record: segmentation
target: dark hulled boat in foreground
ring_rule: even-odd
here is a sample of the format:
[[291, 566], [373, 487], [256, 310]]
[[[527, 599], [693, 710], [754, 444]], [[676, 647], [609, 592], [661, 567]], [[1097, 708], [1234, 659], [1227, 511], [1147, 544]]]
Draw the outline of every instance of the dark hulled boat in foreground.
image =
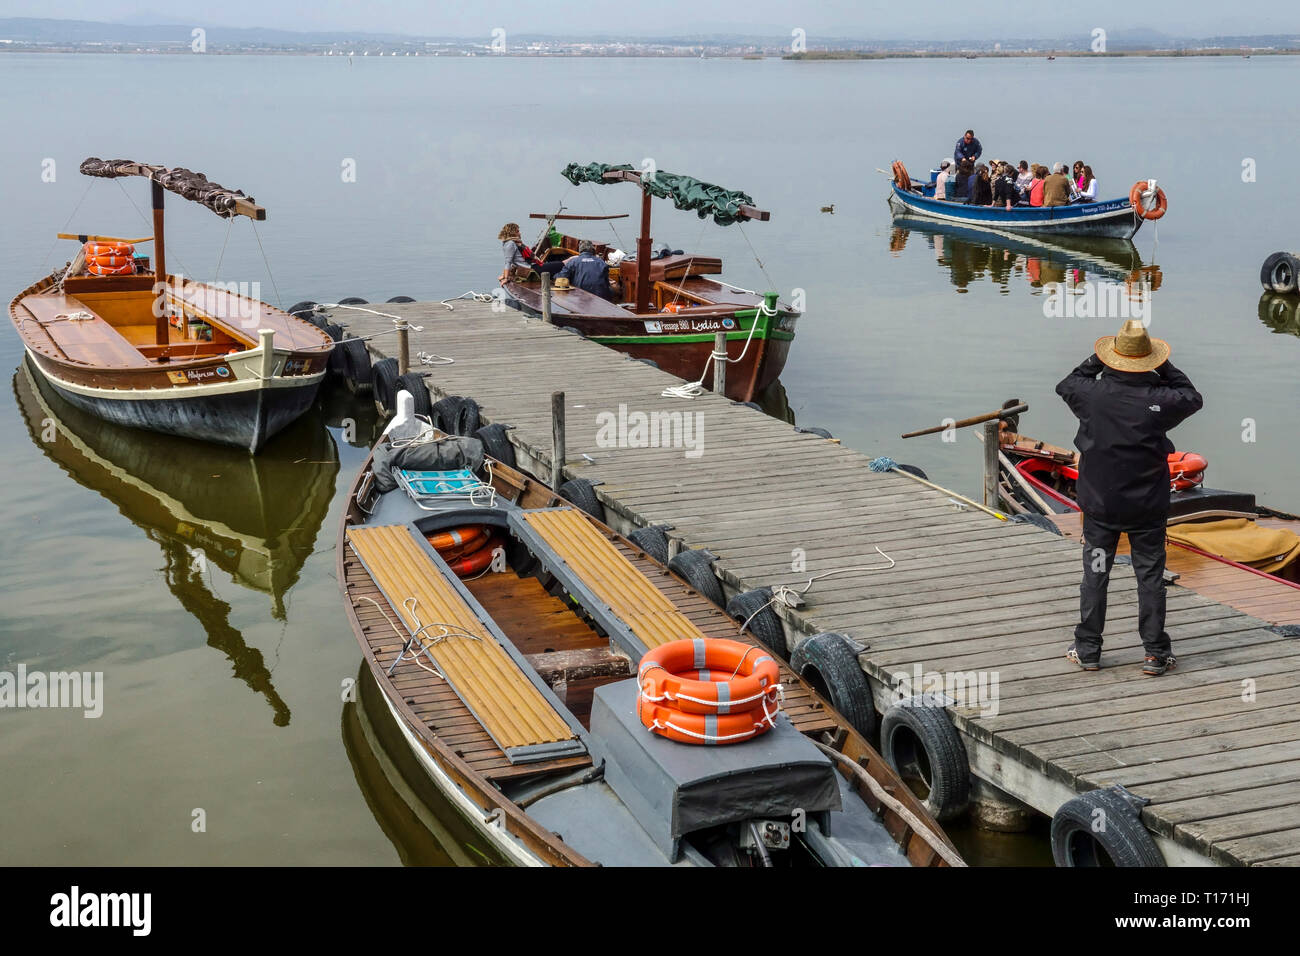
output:
[[[754, 293], [721, 280], [722, 259], [681, 252], [654, 258], [650, 227], [652, 197], [671, 198], [678, 209], [692, 209], [722, 225], [749, 220], [766, 221], [770, 214], [753, 206], [749, 196], [676, 174], [659, 172], [652, 177], [625, 166], [571, 164], [563, 173], [573, 183], [633, 182], [642, 189], [641, 221], [635, 256], [621, 261], [610, 272], [617, 294], [611, 301], [577, 288], [551, 295], [552, 322], [633, 357], [652, 360], [663, 370], [709, 389], [713, 383], [711, 360], [717, 332], [726, 333], [729, 364], [726, 376], [726, 396], [738, 401], [751, 401], [778, 378], [787, 360], [799, 313], [779, 301], [776, 292]], [[547, 227], [531, 251], [543, 263], [576, 255], [581, 238], [557, 231], [555, 222], [616, 218], [559, 214], [532, 214], [547, 221]], [[537, 316], [543, 313], [543, 292], [537, 272], [530, 275], [509, 277], [503, 288], [518, 307]], [[606, 243], [592, 240], [598, 255], [605, 258], [615, 249]]]
[[[352, 487], [340, 529], [337, 566], [348, 618], [393, 719], [427, 778], [506, 859], [521, 865], [960, 865], [960, 858], [917, 798], [840, 712], [733, 623], [726, 614], [634, 545], [532, 478], [482, 454], [477, 441], [449, 439], [400, 412]], [[643, 723], [637, 663], [647, 651], [689, 638], [701, 648], [720, 638], [735, 639], [754, 662], [778, 669], [783, 698], [765, 733], [747, 727], [738, 743], [726, 743], [723, 724], [746, 715], [698, 716], [701, 733], [716, 746], [695, 746], [652, 733]], [[411, 457], [429, 455], [464, 456], [459, 470], [412, 471]], [[782, 696], [769, 686], [764, 706]]]
[[[241, 447], [253, 453], [311, 406], [334, 342], [318, 328], [235, 289], [192, 281], [166, 272], [163, 206], [165, 189], [201, 203], [224, 218], [265, 219], [265, 210], [244, 194], [209, 182], [202, 174], [121, 160], [87, 159], [80, 171], [98, 177], [140, 176], [151, 180], [154, 236], [135, 241], [103, 236], [60, 236], [84, 243], [69, 265], [23, 290], [11, 303], [11, 318], [37, 371], [71, 403], [99, 417], [118, 424]], [[136, 254], [136, 245], [154, 243], [153, 259]]]

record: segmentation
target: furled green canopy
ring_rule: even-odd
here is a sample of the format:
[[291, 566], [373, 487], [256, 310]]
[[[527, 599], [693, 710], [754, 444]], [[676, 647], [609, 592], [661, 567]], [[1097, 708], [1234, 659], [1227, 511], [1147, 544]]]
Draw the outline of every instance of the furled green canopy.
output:
[[[743, 218], [739, 213], [741, 206], [753, 206], [754, 200], [744, 192], [730, 190], [680, 174], [657, 171], [652, 174], [643, 174], [642, 184], [646, 191], [658, 198], [671, 199], [675, 207], [681, 210], [695, 210], [701, 219], [711, 216], [718, 225], [729, 225]], [[634, 171], [634, 167], [628, 164], [616, 165], [593, 163], [584, 165], [571, 162], [561, 173], [575, 186], [583, 182], [605, 183], [604, 174], [611, 171]]]

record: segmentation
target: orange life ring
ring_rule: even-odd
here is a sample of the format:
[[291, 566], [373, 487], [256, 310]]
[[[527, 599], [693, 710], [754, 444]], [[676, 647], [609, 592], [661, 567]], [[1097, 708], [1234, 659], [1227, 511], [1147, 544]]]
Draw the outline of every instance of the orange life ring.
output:
[[[491, 563], [496, 550], [495, 547], [484, 546], [472, 553], [448, 562], [450, 569], [461, 578], [484, 571]], [[487, 544], [496, 544], [495, 537], [487, 542]]]
[[133, 264], [134, 260], [132, 256], [119, 256], [115, 255], [101, 254], [102, 255], [86, 256], [87, 265], [92, 264], [104, 267], [115, 268], [124, 265]]
[[1156, 188], [1155, 204], [1151, 209], [1144, 208], [1142, 196], [1147, 188], [1147, 181], [1143, 180], [1135, 183], [1130, 191], [1129, 200], [1136, 215], [1148, 220], [1157, 220], [1164, 215], [1168, 207], [1167, 197], [1162, 189]]
[[891, 164], [891, 169], [894, 175], [894, 182], [901, 189], [910, 191], [911, 187], [911, 179], [904, 165], [900, 161], [896, 160]]
[[656, 734], [681, 743], [700, 745], [722, 745], [742, 742], [765, 733], [773, 727], [777, 709], [754, 711], [736, 714], [694, 714], [657, 704], [638, 695], [637, 711], [641, 724]]
[[1204, 472], [1208, 465], [1207, 459], [1196, 453], [1176, 451], [1168, 455], [1168, 466], [1170, 471], [1171, 485], [1171, 491], [1185, 490], [1202, 484], [1204, 480]]
[[688, 307], [688, 304], [686, 304], [675, 302], [671, 302], [664, 306], [663, 311], [670, 313], [677, 313]]
[[484, 525], [474, 525], [452, 529], [427, 536], [427, 541], [439, 552], [460, 548], [488, 535], [488, 527]]
[[91, 257], [104, 255], [123, 256], [131, 257], [134, 253], [134, 245], [126, 242], [87, 242], [83, 244], [83, 249], [87, 257]]
[[98, 276], [123, 275], [133, 274], [134, 270], [133, 264], [129, 262], [119, 266], [115, 266], [101, 265], [90, 261], [87, 265], [87, 270], [90, 274]]
[[777, 698], [780, 676], [778, 665], [771, 655], [761, 647], [733, 640], [696, 638], [672, 641], [651, 650], [641, 659], [638, 669], [639, 695], [649, 703], [666, 705], [687, 714], [723, 715], [763, 710]]

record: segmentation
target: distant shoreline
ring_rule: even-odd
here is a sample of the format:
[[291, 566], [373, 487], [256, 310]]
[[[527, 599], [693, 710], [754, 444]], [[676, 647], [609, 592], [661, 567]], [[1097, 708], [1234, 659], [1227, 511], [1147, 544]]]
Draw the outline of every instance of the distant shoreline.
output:
[[71, 46], [60, 47], [43, 44], [26, 46], [10, 41], [0, 45], [0, 53], [188, 56], [276, 56], [384, 59], [402, 56], [444, 59], [495, 58], [530, 59], [647, 59], [670, 60], [682, 59], [773, 60], [816, 62], [864, 60], [1078, 58], [1164, 58], [1277, 56], [1300, 55], [1300, 48], [1288, 49], [1275, 48], [1236, 50], [1217, 48], [1166, 50], [1129, 50], [1100, 52], [1076, 51], [812, 51], [801, 53], [718, 53], [714, 54], [633, 52], [625, 53], [561, 52], [512, 52], [490, 53], [377, 51], [373, 53], [330, 53], [316, 49], [262, 49], [210, 48], [200, 55], [185, 47], [170, 49], [139, 49]]
[[1155, 49], [1096, 52], [1088, 51], [954, 51], [813, 51], [783, 55], [781, 59], [814, 61], [837, 60], [908, 59], [943, 58], [947, 59], [1012, 58], [1111, 58], [1134, 57], [1241, 57], [1300, 54], [1300, 49], [1258, 48], [1235, 50], [1220, 48], [1199, 48], [1195, 49], [1161, 50]]

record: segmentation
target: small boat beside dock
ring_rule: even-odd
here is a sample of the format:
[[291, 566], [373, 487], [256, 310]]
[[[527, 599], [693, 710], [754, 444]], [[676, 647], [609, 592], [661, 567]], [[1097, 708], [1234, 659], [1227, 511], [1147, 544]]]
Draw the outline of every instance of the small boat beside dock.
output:
[[947, 223], [1033, 236], [1081, 236], [1112, 239], [1132, 239], [1144, 222], [1162, 217], [1168, 205], [1163, 191], [1154, 186], [1154, 180], [1136, 182], [1129, 196], [1095, 202], [1083, 202], [1057, 206], [1016, 206], [1010, 209], [996, 206], [973, 206], [961, 200], [934, 199], [934, 178], [938, 171], [932, 170], [929, 184], [912, 180], [901, 163], [894, 162], [894, 176], [887, 202], [894, 218], [909, 216]]
[[[193, 281], [166, 272], [163, 196], [169, 190], [208, 207], [222, 218], [265, 219], [265, 209], [239, 191], [224, 188], [189, 170], [91, 158], [80, 166], [84, 175], [108, 178], [139, 176], [151, 181], [154, 235], [141, 239], [65, 234], [83, 244], [68, 265], [24, 289], [11, 303], [10, 317], [36, 370], [69, 402], [103, 419], [119, 424], [245, 448], [253, 454], [312, 404], [334, 341], [311, 323], [281, 311], [236, 288]], [[153, 258], [136, 253], [137, 245], [153, 242]]]
[[[761, 293], [743, 289], [721, 279], [722, 259], [678, 250], [655, 257], [651, 235], [651, 198], [671, 198], [676, 208], [693, 210], [723, 226], [752, 220], [767, 221], [771, 214], [753, 206], [749, 196], [666, 171], [647, 176], [629, 166], [570, 164], [563, 173], [572, 183], [632, 182], [642, 190], [640, 230], [634, 255], [611, 267], [611, 281], [620, 292], [610, 300], [578, 288], [552, 293], [547, 304], [540, 275], [510, 276], [503, 287], [515, 305], [532, 315], [549, 314], [552, 323], [635, 358], [649, 360], [668, 373], [711, 389], [715, 337], [725, 333], [730, 367], [725, 378], [727, 396], [738, 401], [752, 401], [779, 377], [794, 339], [799, 313], [772, 292]], [[558, 231], [556, 221], [601, 219], [614, 217], [567, 215], [562, 212], [532, 215], [546, 220], [546, 228], [531, 250], [541, 265], [578, 254], [581, 238]], [[592, 240], [597, 256], [606, 257], [615, 250], [612, 245]]]
[[[402, 392], [396, 417], [350, 490], [339, 534], [338, 572], [347, 614], [369, 667], [406, 744], [433, 783], [506, 859], [521, 865], [961, 866], [961, 859], [923, 805], [846, 717], [812, 687], [817, 668], [796, 674], [717, 606], [636, 544], [602, 524], [594, 495], [580, 494], [581, 509], [505, 462], [485, 456], [481, 441], [444, 435], [410, 414], [410, 395]], [[857, 682], [859, 713], [872, 716], [869, 688], [847, 644], [845, 676]], [[678, 690], [650, 691], [677, 681], [713, 688], [711, 703]], [[694, 661], [683, 672], [668, 659], [680, 644]], [[754, 695], [723, 695], [756, 679]]]

